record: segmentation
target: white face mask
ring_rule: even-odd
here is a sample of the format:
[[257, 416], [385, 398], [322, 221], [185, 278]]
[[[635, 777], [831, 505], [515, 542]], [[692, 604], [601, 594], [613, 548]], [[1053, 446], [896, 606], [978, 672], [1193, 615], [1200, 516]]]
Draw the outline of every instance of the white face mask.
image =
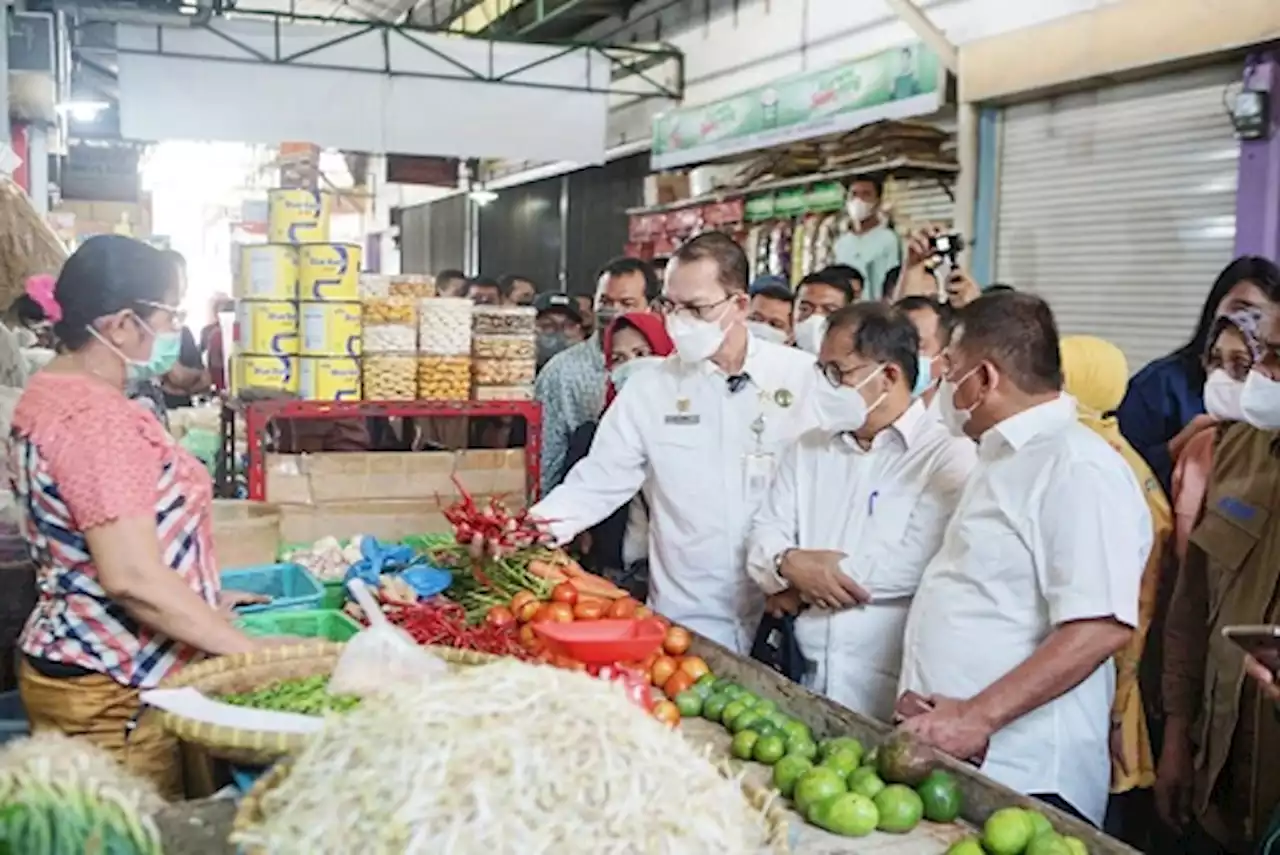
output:
[[881, 395], [870, 407], [859, 390], [882, 372], [884, 365], [879, 365], [872, 373], [852, 387], [846, 385], [834, 386], [824, 377], [817, 382], [815, 399], [818, 424], [822, 430], [832, 433], [852, 432], [861, 429], [865, 424], [870, 412], [883, 402], [885, 395]]
[[796, 344], [800, 349], [815, 355], [819, 353], [827, 325], [827, 319], [824, 315], [814, 314], [795, 326], [795, 338]]
[[627, 380], [637, 372], [655, 367], [663, 362], [666, 357], [651, 356], [637, 357], [615, 366], [610, 372], [610, 377], [616, 392], [620, 392]]
[[971, 418], [974, 407], [963, 409], [957, 408], [954, 398], [958, 387], [977, 371], [977, 366], [955, 381], [944, 379], [940, 381], [935, 401], [939, 417], [954, 437], [966, 437], [965, 428]]
[[748, 321], [747, 326], [751, 335], [760, 340], [776, 344], [785, 344], [787, 339], [787, 335], [784, 331], [765, 323], [757, 321]]
[[1240, 400], [1240, 406], [1244, 420], [1255, 427], [1264, 430], [1280, 430], [1280, 382], [1272, 379], [1255, 370], [1249, 373], [1243, 385]]
[[1245, 382], [1235, 380], [1224, 369], [1216, 369], [1210, 373], [1206, 382], [1203, 395], [1206, 411], [1215, 418], [1226, 421], [1243, 421], [1244, 417], [1241, 408], [1241, 397]]
[[721, 325], [724, 312], [715, 320], [706, 320], [682, 314], [669, 316], [667, 320], [667, 329], [679, 358], [686, 363], [693, 364], [710, 359], [722, 345], [727, 332]]
[[875, 210], [875, 205], [860, 198], [853, 198], [848, 201], [846, 209], [851, 219], [856, 223], [861, 223], [871, 217]]

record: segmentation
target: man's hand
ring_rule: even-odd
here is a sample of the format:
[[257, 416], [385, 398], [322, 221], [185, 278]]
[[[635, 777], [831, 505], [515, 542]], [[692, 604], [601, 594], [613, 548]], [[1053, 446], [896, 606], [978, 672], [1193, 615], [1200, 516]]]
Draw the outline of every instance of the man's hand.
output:
[[765, 606], [767, 613], [776, 618], [781, 618], [787, 615], [797, 615], [801, 609], [803, 604], [799, 593], [793, 588], [789, 588], [781, 592], [767, 597]]
[[961, 308], [981, 297], [981, 290], [964, 269], [958, 266], [951, 272], [945, 285], [949, 303], [956, 308]]
[[1280, 703], [1280, 685], [1277, 681], [1276, 674], [1269, 668], [1251, 655], [1246, 655], [1244, 660], [1246, 673], [1253, 679], [1264, 696], [1274, 703]]
[[803, 602], [825, 609], [843, 609], [869, 602], [871, 598], [868, 592], [839, 570], [838, 563], [847, 556], [842, 552], [830, 550], [810, 550], [795, 549], [787, 551], [781, 563], [780, 575], [787, 580]]
[[908, 296], [923, 296], [937, 299], [939, 290], [938, 282], [930, 265], [934, 255], [931, 245], [931, 239], [945, 231], [937, 226], [927, 226], [914, 232], [905, 240], [905, 255], [898, 281], [893, 296], [895, 300]]
[[972, 760], [984, 756], [995, 729], [993, 725], [983, 717], [972, 703], [931, 694], [927, 699], [933, 706], [932, 710], [906, 719], [900, 726], [902, 730], [952, 756], [962, 760]]

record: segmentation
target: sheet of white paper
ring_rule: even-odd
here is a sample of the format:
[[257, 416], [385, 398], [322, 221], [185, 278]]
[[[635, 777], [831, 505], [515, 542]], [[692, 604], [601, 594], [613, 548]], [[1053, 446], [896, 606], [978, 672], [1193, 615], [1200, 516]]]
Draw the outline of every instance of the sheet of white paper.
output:
[[141, 695], [142, 703], [201, 722], [246, 730], [306, 734], [322, 731], [324, 722], [321, 717], [246, 708], [212, 700], [195, 689], [188, 687], [176, 689], [159, 689], [144, 691]]

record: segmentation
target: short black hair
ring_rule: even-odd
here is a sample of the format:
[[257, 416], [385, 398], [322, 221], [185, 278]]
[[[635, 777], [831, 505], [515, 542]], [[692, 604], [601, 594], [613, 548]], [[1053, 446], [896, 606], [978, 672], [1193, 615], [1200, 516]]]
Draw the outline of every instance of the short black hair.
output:
[[947, 303], [941, 302], [935, 298], [921, 295], [910, 295], [895, 302], [893, 306], [905, 313], [916, 311], [932, 311], [937, 317], [940, 342], [943, 347], [949, 345], [955, 325], [956, 317], [955, 310]]
[[851, 179], [849, 185], [850, 189], [855, 183], [863, 182], [871, 184], [874, 188], [878, 199], [883, 197], [884, 180], [881, 176], [873, 175], [866, 175], [864, 176], [858, 176]]
[[886, 273], [882, 283], [882, 294], [884, 299], [892, 301], [896, 295], [898, 283], [901, 276], [901, 265], [889, 269]]
[[532, 277], [521, 274], [507, 274], [502, 276], [497, 280], [500, 290], [504, 297], [508, 297], [513, 291], [516, 282], [523, 281], [527, 282], [534, 286], [535, 292], [539, 290], [536, 282]]
[[440, 271], [435, 278], [438, 280], [467, 279], [466, 275], [462, 270], [449, 268]]
[[642, 259], [626, 256], [622, 256], [611, 260], [601, 267], [596, 276], [593, 293], [601, 278], [639, 274], [645, 279], [645, 301], [651, 301], [657, 298], [661, 292], [661, 281], [653, 265]]
[[823, 270], [818, 272], [809, 274], [802, 278], [796, 288], [797, 298], [801, 289], [808, 285], [823, 285], [840, 291], [845, 298], [846, 303], [852, 303], [857, 299], [852, 281], [832, 273], [827, 270]]
[[851, 265], [843, 264], [833, 264], [820, 269], [819, 273], [835, 277], [850, 282], [857, 282], [865, 285], [865, 277], [863, 273]]
[[771, 284], [759, 287], [750, 295], [754, 298], [758, 296], [785, 302], [790, 305], [794, 305], [795, 297], [795, 293], [785, 286], [776, 284]]
[[904, 313], [891, 306], [878, 302], [858, 302], [840, 309], [828, 316], [826, 335], [853, 328], [853, 349], [863, 357], [882, 363], [893, 363], [901, 369], [908, 388], [914, 388], [918, 376], [920, 343], [917, 329]]
[[747, 291], [750, 278], [750, 266], [744, 250], [732, 237], [725, 233], [717, 231], [708, 231], [700, 234], [680, 246], [672, 257], [675, 262], [688, 263], [710, 258], [717, 266], [717, 281], [731, 294]]
[[1042, 394], [1062, 390], [1064, 383], [1060, 351], [1059, 334], [1053, 314], [1047, 302], [1033, 295], [1017, 292], [999, 292], [983, 295], [958, 311], [957, 327], [961, 332], [959, 347], [964, 352], [990, 360], [1022, 391], [1029, 394]]
[[994, 283], [982, 289], [982, 293], [990, 293], [1015, 292], [1016, 290], [1013, 286], [1003, 283]]
[[497, 290], [502, 297], [508, 296], [508, 293], [504, 292], [502, 286], [498, 280], [488, 277], [475, 277], [468, 280], [465, 295], [469, 296], [475, 288], [491, 288]]
[[57, 279], [54, 295], [62, 312], [62, 318], [53, 325], [54, 336], [71, 351], [80, 350], [90, 339], [89, 327], [99, 318], [128, 309], [145, 319], [155, 311], [153, 304], [164, 304], [175, 286], [172, 261], [156, 248], [140, 241], [119, 235], [100, 235], [88, 239], [67, 259]]

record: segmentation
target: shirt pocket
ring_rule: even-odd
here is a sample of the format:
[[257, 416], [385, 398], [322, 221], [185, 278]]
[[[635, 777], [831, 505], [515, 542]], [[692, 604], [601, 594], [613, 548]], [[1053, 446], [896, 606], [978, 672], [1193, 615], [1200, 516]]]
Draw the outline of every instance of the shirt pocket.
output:
[[1203, 519], [1191, 535], [1191, 542], [1205, 553], [1207, 560], [1208, 616], [1210, 625], [1215, 624], [1225, 602], [1239, 580], [1243, 567], [1258, 544], [1261, 526], [1266, 523], [1267, 511], [1255, 508], [1253, 518], [1239, 522], [1225, 515], [1214, 504], [1206, 508]]
[[913, 511], [920, 501], [921, 497], [917, 492], [898, 490], [879, 490], [873, 492], [868, 500], [868, 507], [854, 510], [867, 513], [869, 517], [868, 531], [875, 542], [887, 547], [898, 546], [905, 541], [910, 520]]

